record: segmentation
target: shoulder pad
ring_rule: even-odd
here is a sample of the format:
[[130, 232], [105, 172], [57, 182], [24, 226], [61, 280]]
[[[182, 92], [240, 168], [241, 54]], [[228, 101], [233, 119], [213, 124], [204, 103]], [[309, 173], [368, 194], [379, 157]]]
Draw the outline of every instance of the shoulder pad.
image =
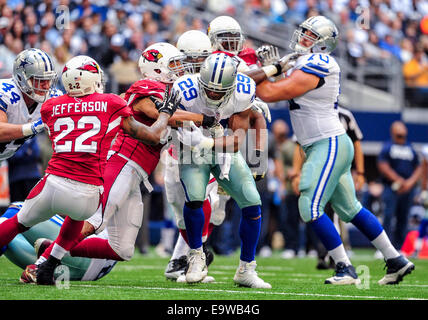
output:
[[0, 110], [4, 111], [5, 112], [7, 111], [8, 107], [16, 103], [22, 99], [22, 95], [18, 87], [13, 80], [14, 79], [1, 79], [0, 82]]
[[256, 53], [256, 52], [253, 48], [247, 47], [246, 47], [238, 54], [238, 58], [239, 57], [243, 60], [244, 60], [248, 67], [249, 66], [257, 64], [258, 60]]
[[309, 54], [299, 57], [296, 63], [295, 69], [299, 69], [307, 73], [313, 74], [321, 78], [329, 75], [334, 72], [334, 68], [336, 63], [334, 58], [328, 55], [319, 53]]
[[182, 99], [181, 100], [180, 108], [185, 110], [192, 106], [199, 94], [199, 86], [197, 77], [196, 73], [192, 75], [186, 75], [181, 77], [174, 82], [173, 89], [178, 91]]
[[250, 107], [251, 103], [253, 102], [255, 98], [256, 86], [254, 80], [247, 76], [239, 72], [238, 71], [236, 86], [234, 94], [236, 101], [239, 105], [239, 107], [237, 106], [242, 111]]
[[125, 100], [129, 101], [128, 100], [130, 96], [134, 94], [135, 96], [140, 98], [152, 96], [162, 100], [166, 86], [164, 83], [157, 81], [144, 79], [136, 82], [128, 89], [125, 95]]

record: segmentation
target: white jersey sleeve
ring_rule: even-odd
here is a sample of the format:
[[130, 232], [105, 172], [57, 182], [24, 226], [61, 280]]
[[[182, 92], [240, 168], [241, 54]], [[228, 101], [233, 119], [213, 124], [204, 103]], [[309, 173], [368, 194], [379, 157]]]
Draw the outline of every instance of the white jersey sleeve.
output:
[[238, 72], [235, 89], [229, 98], [219, 108], [215, 109], [208, 106], [205, 100], [202, 96], [201, 89], [198, 82], [198, 74], [182, 76], [174, 82], [173, 89], [179, 92], [181, 99], [180, 108], [187, 111], [216, 117], [217, 121], [227, 119], [235, 113], [241, 112], [251, 107], [251, 105], [255, 98], [256, 84], [250, 77]]
[[[15, 124], [24, 124], [36, 120], [40, 118], [40, 111], [42, 103], [39, 103], [31, 113], [30, 112], [24, 100], [23, 94], [15, 83], [13, 79], [0, 79], [0, 112], [6, 113], [8, 123]], [[0, 143], [0, 160], [4, 160], [12, 157], [15, 153], [24, 143], [28, 139], [33, 136], [23, 138], [12, 141]], [[62, 95], [62, 91], [57, 89], [53, 89], [50, 94], [50, 98]]]
[[424, 159], [428, 161], [428, 145], [424, 145], [422, 148], [421, 152]]
[[299, 70], [316, 76], [320, 79], [317, 87], [296, 98], [289, 100], [290, 117], [295, 134], [299, 143], [304, 146], [329, 137], [345, 134], [345, 130], [339, 118], [338, 107], [338, 98], [340, 91], [340, 68], [336, 61], [331, 55], [316, 53], [314, 54], [307, 54], [298, 58], [295, 66], [291, 69], [290, 73]]

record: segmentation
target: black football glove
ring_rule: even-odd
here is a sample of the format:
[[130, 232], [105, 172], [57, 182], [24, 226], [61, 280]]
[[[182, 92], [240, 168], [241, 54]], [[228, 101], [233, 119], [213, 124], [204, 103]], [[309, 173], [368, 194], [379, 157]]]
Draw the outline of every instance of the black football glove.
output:
[[163, 112], [169, 114], [171, 117], [177, 109], [178, 106], [181, 102], [181, 98], [179, 92], [174, 90], [171, 90], [171, 92], [167, 92], [169, 91], [169, 87], [167, 85], [165, 92], [164, 98], [162, 103], [156, 106], [159, 112]]

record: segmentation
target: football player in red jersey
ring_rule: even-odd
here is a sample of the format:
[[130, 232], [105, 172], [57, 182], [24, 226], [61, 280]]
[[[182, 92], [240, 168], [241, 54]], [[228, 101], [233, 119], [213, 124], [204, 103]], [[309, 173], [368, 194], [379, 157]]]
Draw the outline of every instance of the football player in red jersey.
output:
[[175, 110], [178, 103], [176, 94], [171, 95], [160, 108], [162, 116], [150, 127], [137, 122], [133, 117], [130, 109], [125, 100], [115, 94], [102, 94], [102, 71], [96, 61], [86, 56], [77, 56], [66, 63], [61, 79], [68, 94], [47, 100], [42, 106], [41, 113], [42, 120], [48, 130], [54, 152], [46, 170], [46, 174], [31, 191], [18, 214], [0, 225], [0, 241], [1, 247], [7, 244], [18, 234], [38, 223], [47, 220], [58, 213], [66, 215], [65, 220], [50, 256], [38, 269], [39, 284], [53, 284], [53, 271], [79, 235], [85, 219], [94, 214], [102, 198], [103, 188], [103, 175], [106, 162], [107, 153], [112, 141], [121, 125], [130, 134], [143, 141], [154, 143], [158, 142], [167, 125], [168, 120]]
[[[70, 255], [97, 258], [103, 258], [115, 260], [130, 260], [134, 252], [135, 240], [143, 219], [143, 205], [139, 186], [142, 182], [150, 192], [151, 186], [147, 178], [156, 167], [160, 158], [160, 154], [166, 140], [167, 133], [163, 138], [162, 143], [148, 145], [133, 138], [124, 130], [120, 130], [116, 139], [110, 150], [104, 177], [104, 195], [102, 203], [94, 215], [85, 222], [78, 242], [70, 251]], [[138, 121], [147, 125], [157, 122], [159, 112], [156, 106], [161, 103], [166, 86], [173, 83], [176, 79], [186, 71], [185, 55], [180, 52], [176, 47], [167, 43], [156, 43], [146, 49], [140, 58], [139, 63], [143, 78], [132, 85], [123, 96], [131, 107], [133, 116]], [[211, 127], [216, 118], [179, 110], [169, 120], [169, 126], [181, 126], [184, 121], [195, 121], [200, 125]], [[109, 239], [91, 238], [83, 240], [89, 234], [101, 232], [106, 226], [109, 233]], [[47, 258], [53, 246], [51, 245], [43, 254], [36, 264], [40, 263]]]

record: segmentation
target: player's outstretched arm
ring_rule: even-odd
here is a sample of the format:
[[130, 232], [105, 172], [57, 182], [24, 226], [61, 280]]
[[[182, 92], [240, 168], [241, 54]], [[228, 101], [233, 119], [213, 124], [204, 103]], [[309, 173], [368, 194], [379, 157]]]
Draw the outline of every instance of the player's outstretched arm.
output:
[[161, 138], [166, 131], [168, 125], [168, 121], [170, 118], [169, 114], [165, 113], [160, 113], [158, 118], [155, 123], [150, 126], [145, 125], [137, 121], [131, 116], [127, 117], [123, 119], [122, 127], [126, 133], [130, 135], [134, 138], [139, 140], [146, 144], [155, 145], [160, 143]]
[[23, 124], [12, 124], [8, 123], [8, 119], [6, 113], [0, 110], [0, 142], [9, 142], [18, 139], [36, 134], [43, 131], [44, 127], [43, 123], [40, 119], [29, 123]]
[[166, 92], [164, 100], [158, 109], [159, 115], [156, 121], [150, 126], [145, 125], [137, 121], [131, 116], [124, 118], [122, 125], [123, 129], [129, 134], [133, 137], [147, 144], [158, 144], [167, 131], [168, 122], [169, 120], [176, 110], [179, 104], [181, 99], [179, 96], [178, 92], [172, 92], [169, 96]]
[[[193, 121], [196, 126], [201, 126], [211, 127], [215, 121], [215, 117], [212, 117], [183, 110], [178, 109], [168, 120], [168, 125], [175, 128], [182, 127], [185, 122]], [[134, 104], [132, 105], [133, 109], [139, 112], [143, 112], [147, 116], [153, 119], [157, 119], [159, 117], [159, 113], [158, 108], [162, 107], [162, 102], [155, 99], [149, 98], [145, 98], [140, 100], [139, 100]]]
[[276, 102], [285, 100], [289, 100], [300, 96], [311, 90], [315, 89], [319, 85], [320, 78], [312, 74], [307, 73], [300, 70], [296, 70], [288, 77], [275, 82], [271, 82], [268, 80], [266, 80], [256, 86], [256, 95], [261, 99], [266, 102]]

